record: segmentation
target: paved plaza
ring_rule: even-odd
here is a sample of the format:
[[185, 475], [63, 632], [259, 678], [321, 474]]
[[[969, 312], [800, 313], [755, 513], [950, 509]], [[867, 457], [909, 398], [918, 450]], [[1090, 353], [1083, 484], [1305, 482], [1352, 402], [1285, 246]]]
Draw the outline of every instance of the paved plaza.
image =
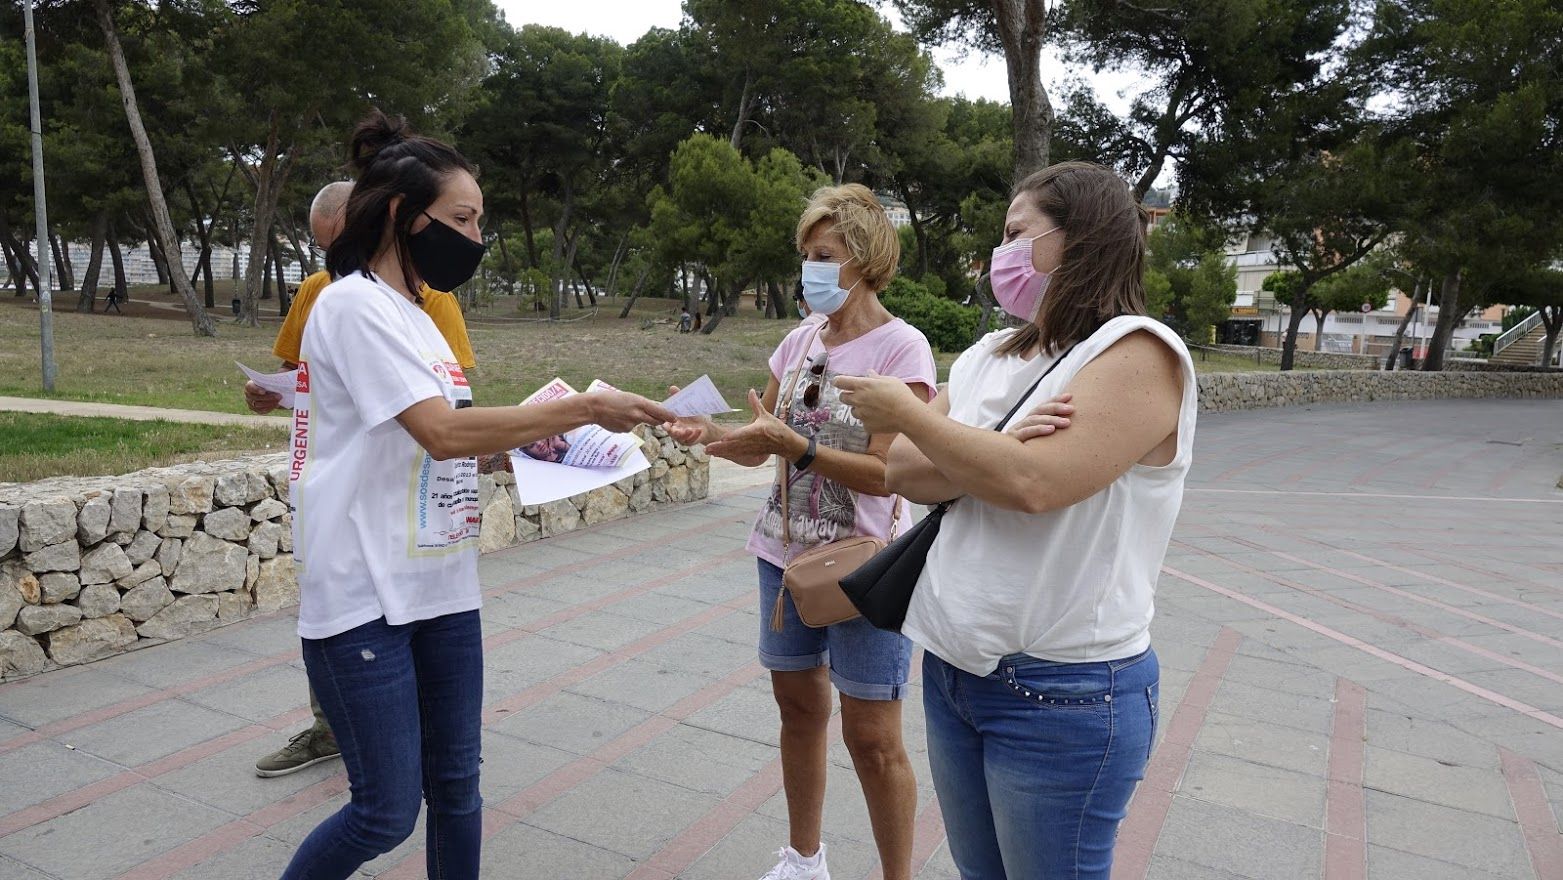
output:
[[[1154, 637], [1163, 672], [1159, 741], [1122, 833], [1115, 878], [1563, 879], [1563, 490], [1563, 401], [1454, 401], [1258, 411], [1202, 417], [1189, 493], [1159, 589]], [[786, 838], [774, 705], [753, 648], [760, 622], [753, 560], [741, 550], [767, 474], [721, 469], [708, 500], [492, 554], [480, 566], [486, 596], [485, 874], [492, 878], [753, 880]], [[345, 801], [346, 780], [336, 760], [278, 780], [254, 777], [253, 760], [282, 744], [310, 715], [293, 619], [285, 612], [116, 658], [0, 686], [0, 880], [275, 879], [304, 834]], [[865, 809], [836, 725], [825, 826], [834, 878], [879, 877]], [[915, 859], [920, 878], [955, 878], [924, 754], [920, 698], [914, 685], [905, 723], [921, 788]], [[421, 833], [364, 872], [386, 878], [422, 877]]]

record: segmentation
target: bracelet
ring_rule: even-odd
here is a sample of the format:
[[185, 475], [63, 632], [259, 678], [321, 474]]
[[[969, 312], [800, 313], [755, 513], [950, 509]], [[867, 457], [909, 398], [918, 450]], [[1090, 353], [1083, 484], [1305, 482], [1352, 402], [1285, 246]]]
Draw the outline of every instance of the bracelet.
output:
[[816, 458], [817, 446], [817, 436], [811, 434], [805, 453], [793, 463], [794, 469], [800, 472], [807, 470], [812, 464]]

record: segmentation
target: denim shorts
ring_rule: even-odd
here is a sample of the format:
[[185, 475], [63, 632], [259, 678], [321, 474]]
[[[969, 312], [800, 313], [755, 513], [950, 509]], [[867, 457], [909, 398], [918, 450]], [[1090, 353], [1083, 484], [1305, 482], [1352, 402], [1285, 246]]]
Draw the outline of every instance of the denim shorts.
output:
[[905, 696], [913, 643], [898, 633], [877, 629], [861, 617], [822, 628], [808, 627], [799, 617], [790, 595], [784, 597], [784, 620], [781, 632], [771, 628], [774, 606], [782, 590], [783, 570], [764, 559], [759, 559], [760, 627], [758, 654], [761, 666], [773, 671], [801, 671], [828, 665], [832, 682], [840, 693], [862, 700], [898, 700]]

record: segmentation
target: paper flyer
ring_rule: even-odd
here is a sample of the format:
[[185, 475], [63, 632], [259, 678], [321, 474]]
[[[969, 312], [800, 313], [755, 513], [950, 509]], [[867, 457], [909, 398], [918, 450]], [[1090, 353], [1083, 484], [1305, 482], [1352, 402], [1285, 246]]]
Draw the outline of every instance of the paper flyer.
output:
[[703, 375], [698, 379], [683, 388], [663, 402], [666, 407], [679, 416], [688, 417], [715, 415], [734, 411], [724, 399], [708, 375]]
[[[641, 439], [632, 433], [615, 433], [595, 425], [588, 425], [570, 432], [545, 439], [511, 450], [510, 455], [519, 501], [527, 505], [543, 504], [600, 488], [649, 469], [650, 463], [640, 449]], [[578, 393], [561, 379], [555, 378], [525, 400], [522, 406], [557, 400]], [[594, 380], [588, 391], [613, 390], [605, 383]]]
[[279, 394], [282, 399], [279, 407], [290, 409], [294, 407], [294, 397], [297, 384], [297, 370], [265, 374], [256, 371], [236, 361], [236, 365], [248, 379], [264, 390]]

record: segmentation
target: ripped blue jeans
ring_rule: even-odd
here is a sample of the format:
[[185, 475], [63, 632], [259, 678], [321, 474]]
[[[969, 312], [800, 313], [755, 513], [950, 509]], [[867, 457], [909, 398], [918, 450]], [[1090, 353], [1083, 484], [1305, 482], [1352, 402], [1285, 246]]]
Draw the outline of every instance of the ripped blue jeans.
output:
[[322, 640], [303, 639], [303, 653], [310, 683], [339, 744], [351, 787], [351, 802], [319, 825], [301, 845], [283, 875], [283, 880], [338, 880], [352, 876], [360, 865], [395, 848], [412, 833], [423, 801], [427, 801], [427, 876], [433, 880], [477, 880], [482, 824], [479, 773], [481, 739], [482, 645], [478, 611], [469, 611], [392, 627], [382, 618]]

